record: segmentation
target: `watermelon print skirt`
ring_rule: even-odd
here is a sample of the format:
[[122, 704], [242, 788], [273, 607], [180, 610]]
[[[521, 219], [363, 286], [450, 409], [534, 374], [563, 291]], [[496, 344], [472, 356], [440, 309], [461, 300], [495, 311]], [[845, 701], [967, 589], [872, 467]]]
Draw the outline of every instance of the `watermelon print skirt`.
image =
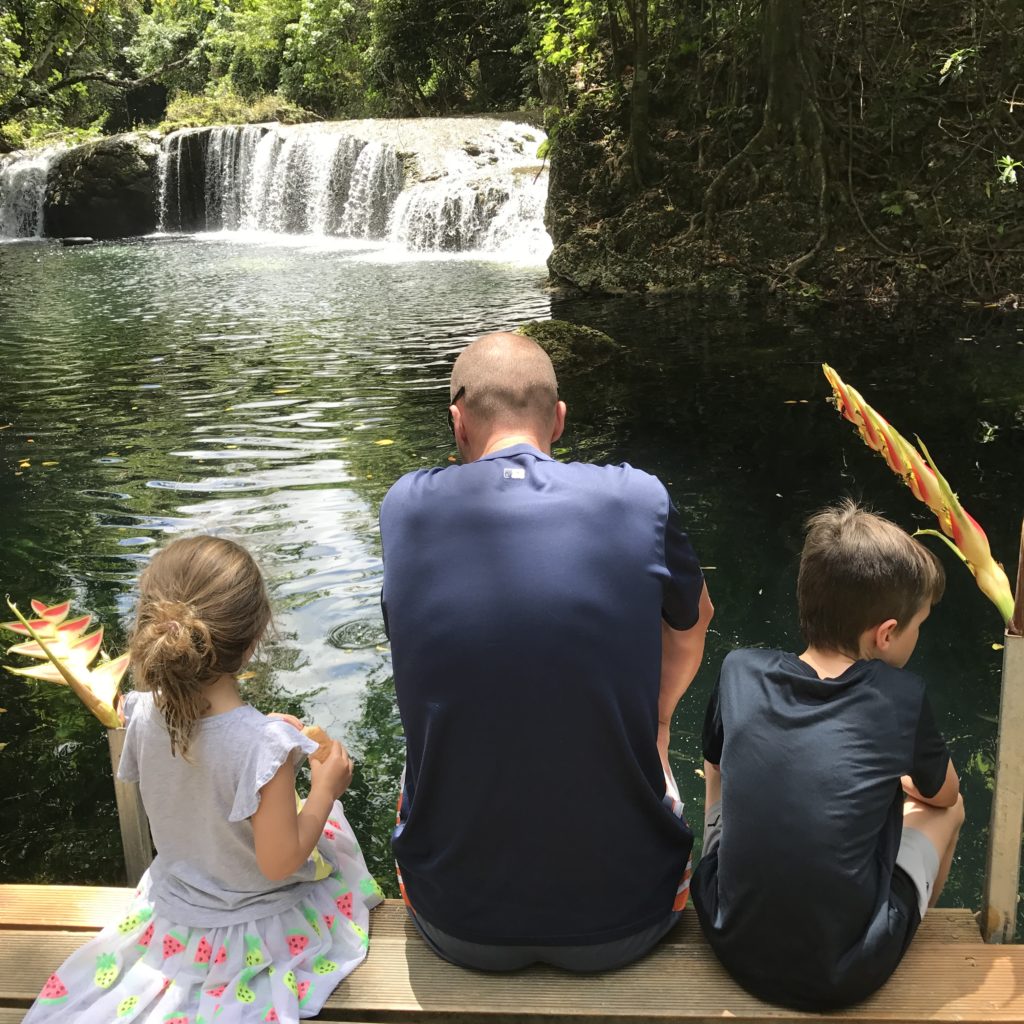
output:
[[149, 897], [150, 879], [148, 871], [142, 878], [134, 900], [122, 918], [104, 928], [52, 974], [25, 1019], [26, 1024], [123, 1024], [255, 1024], [262, 1021], [290, 1024], [317, 1014], [337, 984], [362, 962], [368, 949], [369, 910], [384, 898], [378, 884], [368, 872], [347, 822], [341, 817], [341, 829], [328, 842], [330, 860], [341, 867], [319, 882], [291, 909], [259, 920], [220, 927], [184, 927], [157, 912]]

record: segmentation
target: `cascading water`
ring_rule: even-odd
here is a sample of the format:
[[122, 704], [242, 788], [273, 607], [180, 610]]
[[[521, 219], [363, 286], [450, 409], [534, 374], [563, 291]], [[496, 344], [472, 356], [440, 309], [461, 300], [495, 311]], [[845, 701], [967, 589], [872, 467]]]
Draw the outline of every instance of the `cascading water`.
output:
[[255, 125], [179, 130], [164, 138], [160, 160], [161, 231], [246, 231], [337, 236], [391, 243], [409, 251], [493, 251], [544, 258], [551, 245], [542, 223], [547, 181], [533, 156], [540, 135], [527, 126], [481, 119], [370, 121], [295, 126]]
[[389, 231], [390, 240], [408, 249], [418, 251], [503, 251], [514, 249], [527, 254], [546, 251], [551, 244], [542, 225], [547, 183], [535, 170], [507, 175], [498, 180], [467, 181], [460, 180], [423, 183], [412, 186], [400, 195], [392, 213]]
[[0, 237], [14, 238], [23, 237], [38, 237], [42, 236], [44, 197], [50, 165], [61, 149], [49, 148], [26, 154], [15, 154], [0, 160]]

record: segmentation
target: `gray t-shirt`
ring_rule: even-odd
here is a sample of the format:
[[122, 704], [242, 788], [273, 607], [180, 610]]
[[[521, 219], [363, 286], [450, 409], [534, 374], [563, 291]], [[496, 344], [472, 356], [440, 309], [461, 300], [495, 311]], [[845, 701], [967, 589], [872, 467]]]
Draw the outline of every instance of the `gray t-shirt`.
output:
[[256, 860], [251, 817], [259, 807], [260, 791], [289, 757], [295, 765], [318, 746], [286, 722], [268, 718], [247, 704], [197, 721], [186, 759], [179, 754], [173, 757], [163, 716], [154, 704], [152, 693], [128, 693], [124, 710], [129, 723], [118, 774], [121, 780], [139, 783], [158, 855], [150, 867], [151, 895], [158, 911], [186, 926], [222, 926], [269, 916], [294, 906], [310, 889], [316, 868], [311, 860], [283, 881], [271, 882], [261, 873]]

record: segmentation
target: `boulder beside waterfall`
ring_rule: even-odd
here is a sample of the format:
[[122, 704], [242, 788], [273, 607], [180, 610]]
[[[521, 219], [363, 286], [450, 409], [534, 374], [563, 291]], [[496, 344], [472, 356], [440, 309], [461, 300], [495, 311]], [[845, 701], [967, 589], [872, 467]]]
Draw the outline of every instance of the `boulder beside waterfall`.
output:
[[157, 171], [158, 146], [143, 136], [123, 134], [74, 147], [59, 154], [49, 168], [43, 205], [43, 231], [50, 237], [88, 236], [105, 239], [142, 235], [155, 231], [157, 226], [157, 197], [159, 190]]

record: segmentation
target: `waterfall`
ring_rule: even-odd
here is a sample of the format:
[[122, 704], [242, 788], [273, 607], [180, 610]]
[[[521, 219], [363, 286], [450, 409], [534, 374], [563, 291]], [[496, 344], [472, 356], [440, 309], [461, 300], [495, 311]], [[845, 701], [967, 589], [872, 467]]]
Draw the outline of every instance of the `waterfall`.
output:
[[350, 237], [379, 238], [384, 234], [391, 207], [402, 185], [402, 171], [397, 154], [391, 146], [378, 142], [370, 142], [361, 151], [352, 172], [347, 198], [339, 226], [339, 233]]
[[343, 237], [389, 243], [410, 251], [488, 251], [544, 258], [551, 245], [542, 223], [547, 182], [533, 154], [543, 135], [525, 125], [475, 118], [345, 122], [291, 126], [253, 125], [177, 130], [163, 139], [160, 160], [160, 228], [164, 231], [246, 231]]
[[53, 159], [61, 150], [57, 148], [48, 148], [39, 151], [0, 158], [0, 237], [41, 237], [43, 225], [43, 207], [48, 174]]
[[205, 164], [206, 230], [237, 230], [242, 226], [247, 212], [251, 185], [250, 169], [255, 161], [256, 152], [266, 131], [262, 126], [217, 127], [210, 132]]
[[395, 204], [389, 229], [390, 240], [412, 251], [460, 251], [479, 250], [493, 252], [514, 250], [519, 254], [544, 256], [551, 244], [542, 224], [547, 183], [543, 176], [532, 170], [526, 173], [512, 173], [481, 181], [456, 180], [416, 184], [402, 193]]

